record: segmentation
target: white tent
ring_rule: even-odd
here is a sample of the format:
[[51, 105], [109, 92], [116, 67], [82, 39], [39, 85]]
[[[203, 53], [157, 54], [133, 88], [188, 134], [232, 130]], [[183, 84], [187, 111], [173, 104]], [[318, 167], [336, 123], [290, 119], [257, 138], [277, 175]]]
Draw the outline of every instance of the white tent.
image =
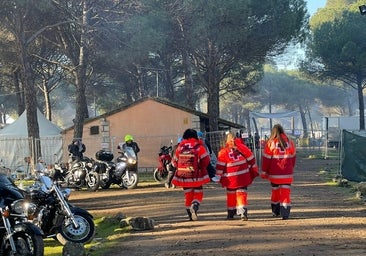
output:
[[[29, 149], [26, 111], [24, 111], [20, 117], [12, 123], [6, 126], [2, 129], [0, 129], [0, 157], [3, 165], [13, 170], [18, 170], [28, 172], [30, 167], [24, 158], [31, 156], [31, 150]], [[62, 154], [62, 142], [61, 129], [50, 121], [37, 109], [37, 117], [38, 121], [40, 138], [42, 159], [47, 163], [54, 163], [54, 161], [61, 158]]]
[[[290, 112], [272, 113], [268, 113], [250, 112], [249, 115], [255, 127], [255, 129], [258, 133], [258, 129], [256, 119], [269, 119], [266, 123], [267, 128], [263, 127], [261, 127], [261, 134], [263, 131], [270, 132], [271, 128], [272, 128], [270, 124], [271, 120], [273, 120], [282, 124], [286, 130], [286, 126], [292, 125], [291, 126], [291, 130], [295, 131], [296, 125], [295, 118], [299, 119], [299, 114], [301, 114], [297, 111], [288, 111]], [[283, 125], [286, 124], [288, 125]]]
[[254, 112], [250, 112], [250, 118], [269, 118], [267, 119], [276, 118], [284, 118], [297, 116], [300, 113], [297, 111], [289, 111], [291, 112], [273, 113], [264, 113]]

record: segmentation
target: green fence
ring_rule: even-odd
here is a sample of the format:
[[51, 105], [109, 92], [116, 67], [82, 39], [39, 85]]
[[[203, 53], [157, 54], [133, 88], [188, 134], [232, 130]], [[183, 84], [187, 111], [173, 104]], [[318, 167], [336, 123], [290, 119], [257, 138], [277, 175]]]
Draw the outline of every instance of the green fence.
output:
[[344, 130], [342, 132], [341, 162], [341, 172], [343, 177], [351, 181], [361, 182], [362, 181], [366, 181], [366, 135], [365, 131], [361, 132], [351, 132]]

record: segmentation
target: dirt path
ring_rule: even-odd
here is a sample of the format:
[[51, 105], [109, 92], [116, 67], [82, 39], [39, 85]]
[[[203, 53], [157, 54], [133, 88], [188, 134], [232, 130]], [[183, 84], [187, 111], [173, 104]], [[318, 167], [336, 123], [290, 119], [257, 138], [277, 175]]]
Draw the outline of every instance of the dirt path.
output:
[[227, 221], [226, 216], [225, 190], [216, 184], [208, 184], [205, 188], [205, 199], [200, 209], [198, 221], [186, 221], [187, 217], [183, 205], [183, 192], [179, 189], [166, 189], [161, 185], [153, 186], [131, 190], [110, 189], [92, 194], [94, 198], [90, 198], [90, 193], [83, 191], [73, 193], [71, 198], [73, 203], [90, 211], [95, 214], [106, 214], [111, 215], [121, 212], [130, 217], [143, 216], [152, 218], [157, 222], [154, 231], [132, 232], [130, 236], [121, 242], [119, 248], [114, 248], [112, 252], [106, 255], [148, 256], [153, 255], [164, 256], [185, 255], [189, 256], [208, 255], [212, 256], [271, 255], [311, 255], [315, 256], [332, 255], [365, 255], [366, 251], [366, 209], [365, 204], [353, 199], [349, 189], [326, 185], [324, 176], [319, 176], [319, 170], [328, 166], [335, 166], [336, 162], [329, 160], [322, 160], [298, 159], [292, 195], [293, 206], [290, 219], [285, 221], [271, 216], [270, 205], [270, 185], [259, 177], [249, 189], [249, 200], [248, 221], [244, 222], [238, 219]]

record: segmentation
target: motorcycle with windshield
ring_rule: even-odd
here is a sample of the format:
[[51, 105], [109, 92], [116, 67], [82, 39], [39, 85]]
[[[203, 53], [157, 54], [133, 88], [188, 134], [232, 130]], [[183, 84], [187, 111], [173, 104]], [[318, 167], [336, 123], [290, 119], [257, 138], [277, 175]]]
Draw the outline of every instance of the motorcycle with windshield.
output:
[[61, 189], [56, 182], [52, 181], [50, 177], [40, 173], [35, 183], [24, 188], [23, 193], [28, 202], [37, 206], [34, 214], [28, 216], [28, 220], [43, 230], [45, 239], [51, 237], [56, 239], [63, 245], [68, 241], [76, 243], [87, 243], [93, 238], [95, 230], [95, 226], [93, 221], [93, 217], [90, 213], [83, 209], [75, 206], [69, 203], [68, 199], [72, 189], [66, 188]]
[[31, 256], [43, 256], [44, 254], [43, 232], [35, 225], [27, 221], [26, 216], [34, 214], [36, 206], [33, 204], [24, 204], [25, 199], [21, 191], [7, 175], [0, 173], [0, 212], [2, 216], [0, 220], [0, 255], [7, 256], [20, 256], [24, 255]]
[[114, 156], [112, 152], [104, 150], [99, 150], [96, 154], [96, 159], [94, 167], [94, 171], [99, 173], [100, 186], [104, 189], [109, 188], [112, 184], [116, 184], [123, 188], [132, 189], [137, 187], [138, 182], [137, 159], [136, 155], [132, 147], [127, 146], [123, 150], [118, 153], [121, 154], [117, 157], [116, 162], [112, 162]]

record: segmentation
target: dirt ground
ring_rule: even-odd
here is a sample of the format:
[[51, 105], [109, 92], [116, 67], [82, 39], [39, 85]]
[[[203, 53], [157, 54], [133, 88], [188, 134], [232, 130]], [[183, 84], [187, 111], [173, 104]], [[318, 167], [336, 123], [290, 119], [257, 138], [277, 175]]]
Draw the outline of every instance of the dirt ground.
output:
[[248, 190], [248, 198], [249, 202], [248, 213], [249, 221], [243, 222], [238, 218], [230, 221], [226, 220], [226, 204], [225, 190], [217, 184], [211, 183], [204, 187], [204, 200], [200, 208], [198, 221], [187, 221], [183, 200], [183, 193], [181, 189], [166, 189], [162, 184], [156, 184], [131, 190], [110, 189], [93, 193], [83, 191], [71, 193], [71, 201], [76, 205], [84, 208], [97, 215], [105, 214], [112, 216], [120, 211], [129, 217], [145, 216], [155, 220], [155, 229], [151, 231], [132, 232], [129, 236], [120, 242], [118, 248], [113, 248], [107, 255], [150, 256], [175, 256], [179, 255], [194, 256], [203, 255], [218, 256], [261, 255], [265, 256], [290, 255], [311, 255], [315, 256], [332, 255], [352, 256], [357, 255], [366, 255], [366, 208], [365, 203], [355, 199], [355, 194], [348, 188], [328, 185], [331, 177], [320, 173], [321, 169], [337, 168], [337, 161], [331, 160], [298, 159], [296, 168], [295, 181], [292, 188], [292, 209], [290, 219], [286, 220], [276, 217], [272, 217], [270, 207], [270, 187], [267, 181], [257, 178]]

